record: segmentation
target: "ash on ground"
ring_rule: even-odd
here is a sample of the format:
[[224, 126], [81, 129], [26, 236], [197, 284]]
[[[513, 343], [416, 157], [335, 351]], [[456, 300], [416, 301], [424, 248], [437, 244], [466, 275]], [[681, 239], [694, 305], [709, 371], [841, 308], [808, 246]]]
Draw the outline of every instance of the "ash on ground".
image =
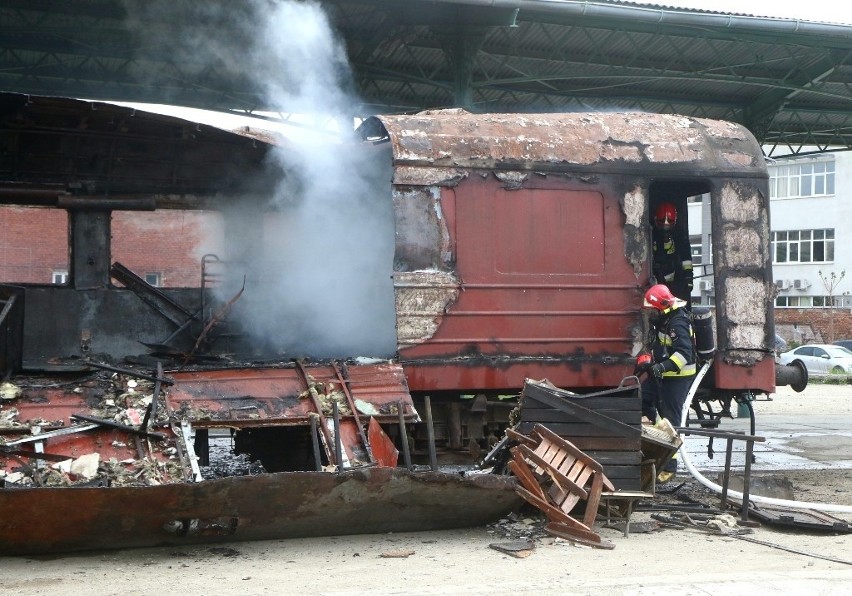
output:
[[489, 535], [509, 540], [523, 540], [536, 541], [548, 536], [544, 529], [548, 521], [543, 514], [531, 508], [525, 506], [520, 513], [513, 513], [487, 526], [487, 531]]
[[251, 461], [248, 454], [235, 455], [232, 440], [219, 437], [210, 439], [209, 456], [210, 465], [199, 467], [203, 479], [209, 480], [235, 476], [266, 474], [266, 470], [259, 461]]
[[[655, 497], [642, 503], [664, 507], [668, 505], [677, 506], [694, 506], [698, 512], [704, 509], [709, 511], [719, 506], [719, 498], [711, 491], [690, 477], [683, 478], [677, 476], [671, 480], [657, 485]], [[511, 514], [487, 526], [487, 534], [507, 540], [521, 540], [540, 541], [551, 537], [545, 530], [547, 519], [541, 512], [529, 505], [524, 505], [519, 512]], [[583, 516], [581, 512], [572, 512], [571, 516]], [[602, 519], [599, 512], [598, 520]]]

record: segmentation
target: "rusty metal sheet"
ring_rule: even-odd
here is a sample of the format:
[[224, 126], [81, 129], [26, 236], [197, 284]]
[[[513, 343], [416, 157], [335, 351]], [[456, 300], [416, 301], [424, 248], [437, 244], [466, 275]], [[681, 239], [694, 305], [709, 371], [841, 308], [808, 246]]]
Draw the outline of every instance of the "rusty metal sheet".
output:
[[724, 354], [717, 354], [714, 359], [713, 369], [715, 386], [720, 389], [739, 389], [746, 387], [771, 393], [775, 391], [775, 363], [772, 356], [764, 353], [759, 361], [740, 364], [727, 362]]
[[[852, 533], [852, 527], [847, 521], [817, 510], [803, 509], [796, 509], [759, 505], [751, 505], [749, 509], [749, 516], [769, 524], [795, 528], [846, 534]], [[741, 501], [730, 499], [737, 507], [741, 507]]]
[[[292, 424], [309, 424], [310, 415], [316, 411], [305, 376], [297, 366], [286, 367], [240, 368], [167, 373], [174, 379], [174, 385], [169, 388], [166, 400], [168, 407], [189, 420], [197, 427], [225, 426], [239, 428]], [[383, 361], [378, 363], [343, 366], [341, 371], [359, 414], [376, 417], [379, 422], [397, 423], [398, 419], [398, 406], [402, 404], [404, 415], [409, 422], [418, 420], [401, 366], [396, 363]], [[338, 401], [342, 418], [351, 415], [340, 380], [332, 363], [319, 364], [313, 363], [303, 367], [318, 396], [325, 417], [331, 417], [332, 401]]]
[[378, 465], [386, 467], [397, 467], [399, 452], [391, 439], [387, 435], [375, 419], [371, 417], [368, 427], [369, 441], [372, 449], [372, 453]]
[[650, 163], [676, 166], [701, 167], [709, 173], [727, 173], [749, 171], [765, 171], [765, 165], [756, 158], [761, 155], [759, 146], [749, 131], [740, 125], [677, 115], [626, 113], [474, 114], [460, 110], [437, 110], [411, 115], [377, 116], [390, 136], [397, 165], [530, 170], [564, 170], [579, 167], [600, 167], [611, 171], [618, 167], [646, 166]]
[[85, 550], [349, 534], [420, 531], [480, 525], [495, 521], [522, 503], [514, 491], [515, 482], [513, 477], [486, 474], [465, 476], [438, 472], [410, 472], [402, 468], [360, 468], [339, 474], [320, 472], [288, 472], [148, 487], [1, 490], [0, 495], [0, 556], [29, 555]]

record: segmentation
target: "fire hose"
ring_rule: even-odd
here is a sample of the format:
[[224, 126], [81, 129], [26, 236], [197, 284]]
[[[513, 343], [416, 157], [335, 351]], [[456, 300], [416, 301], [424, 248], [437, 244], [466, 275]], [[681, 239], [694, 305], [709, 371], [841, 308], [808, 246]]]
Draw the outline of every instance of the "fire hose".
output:
[[[827, 503], [819, 503], [781, 499], [756, 495], [749, 495], [750, 501], [761, 504], [797, 509], [808, 509], [817, 511], [852, 514], [852, 506]], [[681, 458], [690, 474], [705, 487], [718, 494], [723, 493], [723, 488], [705, 477], [694, 467], [689, 458], [684, 443], [679, 449]], [[697, 373], [688, 393], [681, 412], [680, 427], [686, 426], [686, 421], [693, 397], [700, 383], [712, 363], [708, 360]], [[743, 494], [729, 489], [727, 494], [733, 498], [743, 499]]]

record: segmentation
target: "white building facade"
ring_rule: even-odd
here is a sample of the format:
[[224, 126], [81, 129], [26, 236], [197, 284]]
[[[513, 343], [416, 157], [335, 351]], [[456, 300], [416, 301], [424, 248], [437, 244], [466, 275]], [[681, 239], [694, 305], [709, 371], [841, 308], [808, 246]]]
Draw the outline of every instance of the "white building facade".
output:
[[[768, 165], [770, 176], [770, 225], [772, 241], [773, 275], [777, 290], [775, 309], [802, 308], [825, 308], [833, 303], [835, 307], [852, 307], [852, 152], [837, 152], [772, 160]], [[709, 207], [697, 196], [689, 203], [688, 222], [693, 255], [695, 278], [693, 300], [695, 304], [709, 304], [714, 293], [709, 234]]]

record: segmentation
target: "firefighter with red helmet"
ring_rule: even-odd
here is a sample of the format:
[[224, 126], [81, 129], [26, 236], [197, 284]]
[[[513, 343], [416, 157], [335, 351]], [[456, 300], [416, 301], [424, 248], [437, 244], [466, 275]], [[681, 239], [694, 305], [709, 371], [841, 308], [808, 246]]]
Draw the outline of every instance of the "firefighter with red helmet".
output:
[[[675, 427], [681, 425], [681, 415], [688, 392], [696, 374], [696, 354], [691, 317], [685, 308], [685, 302], [677, 297], [664, 284], [656, 284], [645, 292], [643, 307], [651, 309], [651, 333], [649, 350], [638, 357], [635, 375], [647, 373], [647, 377], [641, 384], [642, 413], [652, 423], [656, 423], [658, 415], [666, 419]], [[661, 481], [668, 480], [677, 471], [677, 461], [674, 457], [664, 468], [660, 476]]]
[[654, 227], [652, 235], [652, 274], [656, 283], [665, 284], [675, 296], [685, 301], [688, 306], [693, 286], [693, 270], [691, 250], [687, 234], [676, 228], [678, 214], [674, 205], [669, 202], [662, 202], [657, 207], [654, 214]]

